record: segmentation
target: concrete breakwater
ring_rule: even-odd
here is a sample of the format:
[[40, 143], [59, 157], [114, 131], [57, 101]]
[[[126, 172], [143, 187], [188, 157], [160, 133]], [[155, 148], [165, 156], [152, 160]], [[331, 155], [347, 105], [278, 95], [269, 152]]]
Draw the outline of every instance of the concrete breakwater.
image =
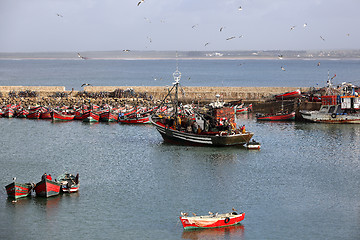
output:
[[[64, 86], [0, 86], [0, 93], [1, 100], [0, 104], [16, 104], [20, 102], [25, 106], [42, 105], [47, 106], [70, 105], [75, 105], [91, 103], [100, 105], [105, 103], [113, 105], [122, 105], [126, 104], [133, 105], [137, 104], [146, 105], [153, 105], [167, 95], [170, 87], [148, 86], [88, 86], [84, 87], [84, 91], [65, 90]], [[294, 87], [182, 87], [179, 92], [179, 100], [185, 103], [198, 103], [202, 105], [212, 102], [216, 99], [216, 95], [219, 94], [222, 101], [228, 102], [241, 100], [245, 103], [253, 103], [253, 108], [255, 112], [275, 112], [280, 109], [282, 103], [268, 100], [274, 99], [274, 95], [292, 91], [299, 89]], [[285, 108], [289, 110], [302, 108], [311, 110], [319, 108], [318, 104], [307, 103], [290, 101], [284, 101]], [[123, 96], [114, 97], [103, 95], [92, 97], [90, 93], [111, 93], [121, 88], [123, 92], [130, 89], [135, 93], [142, 93], [135, 97]], [[25, 91], [32, 91], [36, 93], [37, 97], [24, 97], [16, 96]], [[311, 88], [300, 88], [301, 92], [307, 92]], [[138, 96], [144, 96], [145, 93], [146, 98]], [[85, 91], [88, 95], [84, 94]]]

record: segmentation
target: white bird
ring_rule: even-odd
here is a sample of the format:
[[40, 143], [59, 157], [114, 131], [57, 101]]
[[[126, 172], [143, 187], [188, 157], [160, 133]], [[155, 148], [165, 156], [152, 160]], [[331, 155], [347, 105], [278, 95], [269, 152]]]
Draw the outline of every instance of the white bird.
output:
[[82, 55], [79, 54], [81, 53], [77, 53], [79, 58], [84, 59], [84, 60], [88, 58], [82, 56]]
[[281, 70], [284, 71], [286, 71], [284, 67], [282, 66], [281, 65]]
[[239, 6], [238, 10], [241, 11], [243, 10], [241, 6]]
[[307, 27], [307, 23], [304, 23], [303, 26], [304, 28]]
[[214, 213], [213, 214], [210, 210], [209, 213], [208, 211], [209, 215], [213, 215]]
[[16, 181], [16, 177], [13, 177], [13, 181], [15, 182]]
[[197, 27], [199, 25], [197, 24], [196, 24], [192, 26], [193, 29]]
[[225, 40], [230, 40], [235, 38], [235, 36], [233, 36], [228, 38]]
[[184, 216], [188, 216], [188, 213], [184, 212], [181, 212], [181, 215]]
[[88, 83], [85, 83], [81, 85], [81, 87], [88, 86], [94, 86]]
[[237, 211], [235, 208], [232, 208], [232, 211], [238, 212]]
[[278, 54], [278, 58], [281, 59], [283, 59], [283, 55], [282, 54]]
[[242, 38], [243, 36], [244, 35], [240, 35], [239, 38]]
[[320, 37], [324, 42], [325, 40], [321, 35]]
[[294, 30], [296, 26], [292, 26], [290, 29], [290, 31]]
[[59, 17], [63, 17], [61, 14], [57, 13], [58, 18]]
[[122, 51], [126, 52], [130, 52], [130, 50], [129, 49], [125, 49]]

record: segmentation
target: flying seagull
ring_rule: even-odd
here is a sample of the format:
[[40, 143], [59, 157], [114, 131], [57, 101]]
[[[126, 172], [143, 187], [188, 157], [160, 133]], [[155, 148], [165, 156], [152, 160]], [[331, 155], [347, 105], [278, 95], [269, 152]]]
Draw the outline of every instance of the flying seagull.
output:
[[197, 24], [196, 24], [192, 26], [193, 29], [197, 27], [199, 25]]
[[143, 0], [142, 0], [138, 2], [137, 6], [138, 6], [145, 1]]
[[122, 51], [126, 52], [130, 52], [130, 50], [129, 49], [125, 49]]
[[181, 212], [181, 215], [184, 216], [188, 216], [188, 213], [184, 212]]
[[321, 35], [320, 37], [324, 42], [325, 40]]
[[85, 83], [81, 85], [81, 87], [88, 86], [94, 86], [88, 83]]
[[278, 58], [281, 59], [283, 59], [283, 55], [282, 54], [278, 54]]
[[243, 10], [241, 6], [239, 6], [238, 10], [241, 11]]
[[13, 181], [15, 182], [16, 181], [16, 177], [13, 177]]
[[57, 16], [62, 17], [63, 17], [61, 14], [57, 13]]
[[304, 23], [303, 26], [304, 28], [307, 27], [307, 23]]
[[222, 27], [218, 30], [221, 32], [225, 27]]
[[197, 216], [197, 214], [193, 213], [192, 212], [193, 216]]
[[290, 29], [290, 31], [294, 30], [296, 26], [292, 26]]
[[206, 42], [204, 46], [206, 46], [211, 43], [208, 42], [207, 43]]
[[233, 36], [228, 38], [225, 40], [230, 40], [235, 38], [235, 36]]
[[210, 210], [209, 213], [208, 211], [209, 215], [213, 215], [214, 213], [213, 214]]
[[281, 70], [284, 71], [286, 71], [284, 67], [282, 66], [281, 65]]
[[79, 58], [86, 60], [87, 58], [80, 55], [82, 54], [78, 53], [77, 53]]

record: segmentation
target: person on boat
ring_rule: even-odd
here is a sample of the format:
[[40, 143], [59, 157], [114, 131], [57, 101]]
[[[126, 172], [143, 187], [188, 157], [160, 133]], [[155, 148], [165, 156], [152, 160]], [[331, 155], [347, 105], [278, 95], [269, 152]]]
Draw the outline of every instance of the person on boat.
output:
[[50, 180], [51, 182], [52, 178], [50, 173], [49, 175], [46, 176], [46, 179]]
[[41, 178], [41, 180], [43, 180], [47, 179], [47, 175], [48, 174], [44, 173]]
[[245, 125], [243, 125], [240, 129], [243, 134], [246, 132]]

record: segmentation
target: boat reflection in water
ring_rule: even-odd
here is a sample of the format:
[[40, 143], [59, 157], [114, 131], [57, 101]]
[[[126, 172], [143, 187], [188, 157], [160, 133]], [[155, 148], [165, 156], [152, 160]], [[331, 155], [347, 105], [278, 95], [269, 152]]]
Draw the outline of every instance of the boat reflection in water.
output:
[[244, 233], [245, 227], [241, 224], [238, 225], [218, 228], [203, 229], [185, 230], [184, 230], [182, 234], [182, 238], [185, 239], [195, 239], [193, 240], [200, 239], [244, 239]]

